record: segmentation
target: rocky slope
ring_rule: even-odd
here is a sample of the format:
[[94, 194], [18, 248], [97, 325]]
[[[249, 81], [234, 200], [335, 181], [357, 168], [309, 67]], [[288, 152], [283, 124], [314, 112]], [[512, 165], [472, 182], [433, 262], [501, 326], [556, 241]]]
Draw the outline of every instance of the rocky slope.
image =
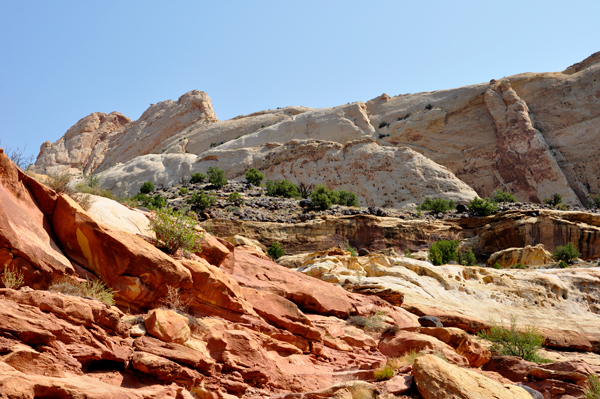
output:
[[400, 207], [419, 204], [428, 197], [443, 197], [459, 202], [467, 202], [477, 196], [476, 192], [454, 176], [452, 172], [408, 148], [382, 147], [369, 139], [349, 142], [344, 145], [338, 143], [310, 140], [295, 140], [283, 145], [273, 144], [262, 147], [231, 149], [215, 149], [204, 152], [201, 158], [182, 154], [162, 156], [154, 155], [142, 156], [124, 164], [111, 168], [102, 174], [103, 186], [117, 192], [136, 194], [144, 181], [152, 181], [163, 187], [170, 187], [189, 177], [191, 173], [206, 172], [210, 166], [225, 169], [229, 178], [245, 181], [245, 172], [253, 167], [262, 170], [268, 179], [279, 180], [285, 178], [297, 184], [324, 184], [335, 189], [355, 192], [363, 205], [372, 206]]
[[[345, 143], [366, 138], [377, 140], [380, 145], [407, 146], [452, 171], [457, 177], [484, 197], [499, 188], [513, 192], [522, 201], [538, 202], [558, 191], [567, 203], [573, 205], [581, 204], [589, 193], [600, 193], [597, 178], [598, 168], [591, 155], [599, 148], [595, 137], [600, 119], [600, 67], [598, 54], [594, 54], [582, 62], [558, 73], [526, 73], [463, 88], [391, 97], [385, 94], [373, 100], [317, 110], [295, 107], [260, 112], [226, 121], [218, 122], [206, 93], [195, 91], [185, 94], [176, 102], [168, 101], [151, 106], [138, 121], [129, 123], [119, 115], [119, 123], [104, 128], [97, 120], [100, 114], [93, 114], [83, 119], [56, 143], [43, 145], [35, 167], [37, 172], [48, 172], [61, 167], [83, 167], [88, 172], [101, 171], [143, 155], [154, 154], [161, 158], [169, 153], [192, 154], [203, 160], [212, 146], [239, 154], [240, 150], [255, 152], [269, 149], [271, 143], [287, 144], [294, 140], [312, 139]], [[196, 158], [190, 155], [151, 162], [173, 165], [163, 172], [187, 173]], [[366, 197], [366, 203], [383, 206], [387, 199]], [[147, 162], [140, 160], [135, 169], [146, 170]], [[263, 169], [267, 171], [278, 166], [267, 161]]]
[[[202, 251], [194, 254], [169, 256], [151, 244], [143, 213], [102, 199], [87, 213], [65, 194], [58, 194], [21, 172], [0, 152], [0, 275], [15, 269], [24, 275], [26, 285], [19, 290], [0, 287], [0, 393], [6, 398], [103, 398], [109, 396], [140, 398], [223, 398], [276, 397], [289, 399], [322, 397], [365, 398], [402, 394], [412, 398], [470, 397], [519, 398], [537, 397], [552, 398], [583, 397], [588, 375], [600, 372], [597, 295], [600, 279], [597, 269], [500, 270], [452, 265], [438, 266], [394, 254], [394, 248], [418, 238], [427, 242], [446, 233], [480, 242], [480, 252], [489, 247], [484, 234], [501, 227], [518, 231], [517, 225], [531, 226], [542, 220], [569, 226], [569, 236], [597, 230], [597, 214], [530, 209], [527, 204], [489, 218], [462, 217], [403, 220], [412, 212], [394, 211], [393, 216], [381, 217], [359, 214], [342, 217], [331, 213], [310, 222], [331, 224], [310, 232], [309, 222], [277, 224], [284, 245], [316, 237], [315, 246], [324, 245], [343, 225], [345, 236], [387, 248], [384, 253], [353, 257], [341, 249], [303, 255], [301, 273], [269, 261], [260, 242], [239, 236], [222, 239], [207, 234], [200, 243]], [[515, 313], [541, 329], [548, 348], [578, 352], [544, 352], [553, 363], [540, 365], [489, 352], [486, 342], [469, 334], [487, 328], [490, 314], [499, 320]], [[68, 295], [50, 284], [64, 280], [99, 279], [114, 290], [115, 307], [91, 298]], [[412, 365], [395, 359], [392, 380], [377, 382], [375, 376], [383, 364], [413, 351], [422, 354]], [[249, 234], [254, 222], [210, 219], [216, 230], [234, 222]], [[269, 225], [265, 223], [258, 240], [270, 241]], [[520, 234], [527, 235], [531, 227], [524, 227]]]

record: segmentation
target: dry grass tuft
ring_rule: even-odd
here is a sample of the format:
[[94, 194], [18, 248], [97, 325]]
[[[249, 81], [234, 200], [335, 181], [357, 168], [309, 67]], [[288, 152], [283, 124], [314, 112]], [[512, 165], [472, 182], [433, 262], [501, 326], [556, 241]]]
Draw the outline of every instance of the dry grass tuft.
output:
[[24, 276], [22, 272], [16, 268], [10, 267], [6, 267], [0, 279], [6, 288], [14, 289], [18, 289], [24, 285]]
[[112, 289], [106, 287], [102, 281], [98, 279], [91, 281], [80, 282], [68, 276], [64, 276], [51, 284], [48, 290], [65, 294], [83, 297], [91, 297], [111, 306], [115, 304], [114, 298], [113, 297], [114, 293]]

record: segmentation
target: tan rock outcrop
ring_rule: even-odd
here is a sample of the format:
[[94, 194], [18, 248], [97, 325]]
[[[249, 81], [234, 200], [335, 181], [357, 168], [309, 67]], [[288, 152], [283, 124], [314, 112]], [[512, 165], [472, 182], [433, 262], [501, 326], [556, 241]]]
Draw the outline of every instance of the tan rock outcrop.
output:
[[184, 316], [179, 314], [172, 310], [158, 309], [152, 309], [145, 321], [145, 325], [148, 333], [163, 341], [181, 344], [185, 343], [191, 337], [191, 331], [188, 325], [188, 319]]
[[476, 399], [480, 398], [517, 399], [531, 399], [530, 394], [522, 388], [515, 385], [502, 385], [478, 373], [460, 368], [445, 362], [433, 355], [426, 355], [416, 359], [413, 371], [416, 385], [424, 399], [444, 398], [453, 399]]
[[400, 357], [411, 352], [430, 352], [428, 353], [437, 352], [443, 354], [446, 359], [450, 362], [462, 366], [468, 366], [469, 362], [466, 358], [458, 354], [448, 345], [434, 337], [429, 335], [406, 331], [401, 331], [392, 337], [385, 337], [379, 344], [378, 348], [383, 355], [390, 357]]
[[536, 266], [554, 263], [550, 252], [546, 251], [543, 244], [539, 244], [535, 246], [527, 246], [523, 248], [509, 248], [495, 253], [491, 255], [487, 262], [487, 266], [491, 267], [498, 263], [504, 268], [509, 268], [518, 263], [531, 266]]

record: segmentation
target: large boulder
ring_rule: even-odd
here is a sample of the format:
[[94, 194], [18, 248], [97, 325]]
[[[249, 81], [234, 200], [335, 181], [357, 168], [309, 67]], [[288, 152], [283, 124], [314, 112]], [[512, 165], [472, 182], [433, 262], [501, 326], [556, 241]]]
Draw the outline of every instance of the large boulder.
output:
[[152, 309], [145, 321], [145, 326], [149, 334], [163, 341], [181, 344], [185, 343], [190, 338], [191, 334], [188, 318], [172, 310], [160, 309]]
[[436, 399], [440, 398], [451, 399], [482, 399], [486, 398], [507, 399], [531, 399], [530, 394], [522, 388], [514, 385], [502, 385], [478, 373], [461, 368], [448, 363], [433, 355], [426, 355], [416, 359], [413, 370], [416, 386], [424, 399]]
[[543, 244], [539, 244], [534, 246], [527, 246], [523, 248], [510, 248], [496, 252], [490, 256], [487, 262], [487, 267], [493, 267], [496, 263], [500, 264], [503, 268], [509, 268], [518, 263], [530, 266], [536, 266], [548, 264], [553, 262], [551, 253], [545, 250]]
[[390, 357], [399, 357], [412, 352], [421, 352], [425, 351], [442, 353], [450, 362], [463, 366], [468, 366], [469, 362], [466, 358], [456, 353], [453, 348], [443, 342], [432, 336], [406, 331], [401, 331], [392, 337], [385, 337], [380, 341], [378, 349], [384, 355]]

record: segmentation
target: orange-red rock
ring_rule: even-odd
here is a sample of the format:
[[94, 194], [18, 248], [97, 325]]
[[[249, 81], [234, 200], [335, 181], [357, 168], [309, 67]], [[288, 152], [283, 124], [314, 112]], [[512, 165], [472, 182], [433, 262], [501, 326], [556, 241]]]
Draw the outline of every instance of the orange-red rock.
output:
[[172, 342], [182, 344], [188, 340], [191, 335], [191, 331], [188, 325], [188, 319], [184, 316], [179, 314], [172, 310], [160, 309], [152, 309], [145, 320], [145, 324], [148, 334], [149, 334], [165, 342]]

